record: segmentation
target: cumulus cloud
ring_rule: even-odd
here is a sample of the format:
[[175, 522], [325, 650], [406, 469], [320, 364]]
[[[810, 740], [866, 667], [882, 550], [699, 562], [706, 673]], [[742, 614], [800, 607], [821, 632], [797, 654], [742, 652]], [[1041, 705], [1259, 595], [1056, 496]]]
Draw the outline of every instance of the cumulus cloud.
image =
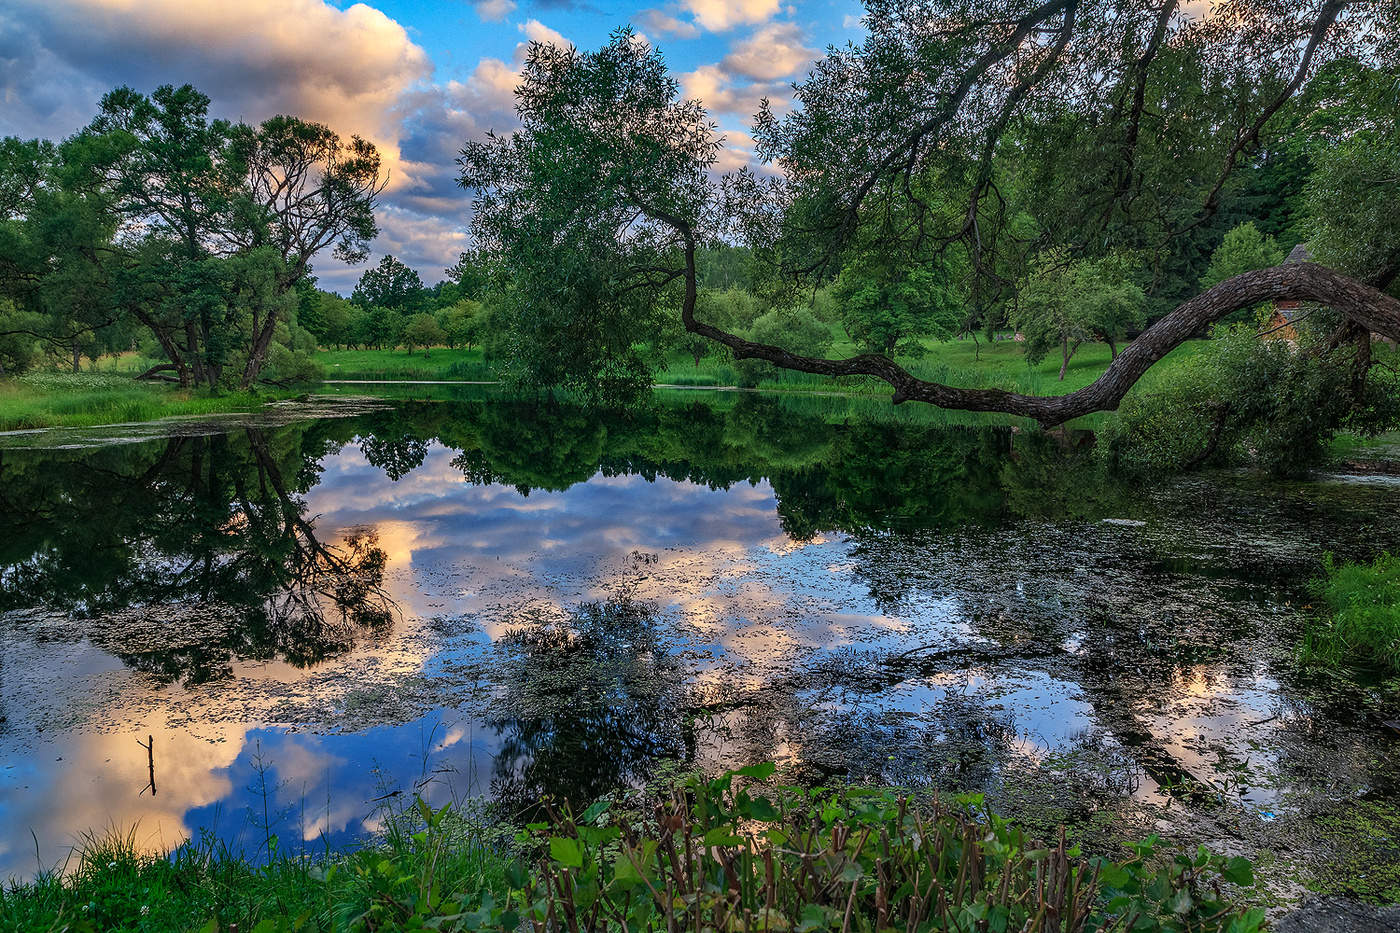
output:
[[517, 8], [517, 4], [512, 0], [479, 0], [475, 5], [476, 12], [483, 21], [490, 22], [502, 22]]
[[526, 37], [527, 42], [538, 42], [542, 44], [551, 45], [564, 49], [572, 47], [572, 43], [557, 31], [545, 25], [535, 18], [517, 26]]
[[779, 12], [780, 0], [684, 0], [684, 5], [693, 15], [696, 22], [706, 30], [718, 32], [726, 31], [737, 26], [765, 22]]
[[805, 45], [805, 37], [800, 27], [792, 23], [773, 23], [762, 27], [747, 39], [735, 44], [730, 54], [723, 59], [722, 65], [730, 71], [759, 81], [768, 81], [792, 75], [812, 60], [816, 53]]
[[700, 30], [694, 23], [683, 20], [671, 14], [655, 9], [647, 9], [639, 12], [636, 18], [638, 23], [646, 29], [660, 35], [682, 39], [694, 38], [700, 34]]
[[782, 82], [759, 82], [739, 84], [730, 73], [718, 65], [704, 65], [694, 71], [680, 75], [680, 82], [686, 99], [698, 99], [713, 113], [750, 117], [758, 112], [762, 100], [768, 98], [779, 108], [784, 106], [790, 94], [790, 88]]
[[[26, 23], [30, 38], [44, 54], [81, 75], [78, 88], [128, 83], [144, 89], [163, 83], [192, 83], [214, 96], [218, 106], [252, 118], [287, 111], [325, 122], [340, 130], [385, 138], [393, 136], [387, 113], [402, 90], [432, 75], [432, 62], [401, 25], [370, 6], [357, 3], [341, 11], [320, 0], [240, 0], [236, 3], [205, 3], [177, 0], [10, 0], [11, 20]], [[61, 75], [47, 74], [44, 79], [57, 87], [66, 86]], [[95, 100], [85, 102], [89, 114]]]

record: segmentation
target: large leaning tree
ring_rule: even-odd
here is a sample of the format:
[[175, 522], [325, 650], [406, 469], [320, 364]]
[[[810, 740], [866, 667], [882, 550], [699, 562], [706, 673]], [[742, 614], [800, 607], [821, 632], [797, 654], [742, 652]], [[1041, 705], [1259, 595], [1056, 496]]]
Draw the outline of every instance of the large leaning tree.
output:
[[[1180, 343], [1235, 310], [1286, 299], [1326, 304], [1350, 322], [1340, 341], [1373, 332], [1400, 339], [1400, 302], [1388, 293], [1400, 271], [1395, 178], [1376, 169], [1332, 181], [1363, 205], [1359, 216], [1318, 220], [1318, 230], [1344, 228], [1366, 243], [1364, 269], [1297, 262], [1235, 276], [1191, 294], [1246, 178], [1299, 122], [1302, 92], [1319, 72], [1340, 63], [1394, 79], [1400, 59], [1400, 3], [1395, 0], [1228, 0], [1195, 17], [1177, 0], [868, 0], [864, 44], [829, 50], [796, 88], [791, 106], [764, 108], [754, 126], [761, 154], [777, 171], [714, 178], [718, 137], [701, 103], [684, 100], [658, 53], [626, 29], [596, 53], [533, 44], [517, 92], [520, 130], [463, 149], [460, 182], [477, 193], [474, 233], [510, 282], [529, 282], [529, 326], [541, 337], [539, 379], [579, 383], [600, 370], [639, 377], [633, 346], [644, 338], [656, 308], [677, 305], [684, 329], [728, 347], [734, 355], [825, 376], [874, 376], [892, 386], [894, 400], [1031, 417], [1046, 426], [1117, 405], [1142, 374]], [[1031, 270], [1052, 261], [1136, 264], [1157, 319], [1091, 386], [1056, 398], [948, 386], [917, 378], [887, 355], [868, 353], [840, 360], [811, 357], [726, 330], [697, 314], [697, 252], [712, 242], [746, 241], [793, 285], [829, 279], [861, 250], [916, 263], [955, 252], [974, 304], [1007, 316]], [[1395, 117], [1382, 102], [1365, 132], [1395, 148]], [[1329, 159], [1339, 167], [1363, 161], [1349, 138], [1339, 138]]]

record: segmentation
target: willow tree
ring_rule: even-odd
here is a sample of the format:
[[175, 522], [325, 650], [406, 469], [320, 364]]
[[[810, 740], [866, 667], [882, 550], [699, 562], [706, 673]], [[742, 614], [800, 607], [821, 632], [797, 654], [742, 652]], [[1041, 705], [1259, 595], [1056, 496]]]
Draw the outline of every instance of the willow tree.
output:
[[673, 291], [684, 328], [728, 347], [736, 355], [815, 374], [872, 376], [890, 384], [895, 402], [917, 400], [948, 408], [1010, 413], [1051, 425], [1117, 404], [1143, 373], [1183, 341], [1234, 310], [1284, 298], [1323, 303], [1342, 313], [1355, 328], [1400, 338], [1400, 302], [1384, 292], [1394, 278], [1383, 268], [1343, 272], [1312, 263], [1288, 264], [1235, 276], [1180, 301], [1119, 355], [1096, 383], [1055, 398], [947, 386], [917, 378], [887, 355], [867, 353], [839, 361], [809, 356], [727, 331], [696, 316], [696, 249], [717, 234], [744, 237], [795, 283], [834, 273], [857, 247], [911, 259], [954, 250], [970, 271], [967, 293], [986, 305], [1011, 302], [1040, 256], [1059, 255], [1071, 260], [1145, 260], [1158, 284], [1172, 263], [1194, 250], [1277, 125], [1277, 118], [1324, 63], [1341, 60], [1394, 69], [1400, 42], [1398, 0], [1259, 0], [1217, 4], [1205, 20], [1193, 20], [1176, 0], [1158, 3], [1094, 0], [870, 0], [863, 45], [830, 50], [795, 90], [793, 106], [780, 116], [766, 108], [755, 120], [760, 153], [782, 170], [775, 178], [744, 173], [712, 184], [717, 141], [702, 105], [683, 100], [656, 52], [624, 30], [598, 53], [533, 46], [518, 91], [521, 131], [465, 149], [461, 183], [478, 191], [475, 231], [517, 282], [530, 281], [551, 310], [536, 311], [535, 330], [581, 371], [629, 352], [626, 336], [664, 289]]

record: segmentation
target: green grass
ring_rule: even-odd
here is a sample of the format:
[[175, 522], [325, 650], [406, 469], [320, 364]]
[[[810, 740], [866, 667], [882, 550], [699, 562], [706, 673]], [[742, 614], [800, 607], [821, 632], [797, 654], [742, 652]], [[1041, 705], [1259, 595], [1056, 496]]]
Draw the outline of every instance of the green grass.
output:
[[426, 354], [421, 349], [410, 354], [403, 350], [320, 350], [315, 355], [315, 360], [323, 367], [326, 379], [353, 379], [382, 380], [405, 379], [481, 381], [495, 379], [489, 367], [483, 360], [481, 350], [434, 348]]
[[[1106, 369], [1110, 361], [1109, 348], [1101, 344], [1086, 345], [1072, 358], [1064, 382], [1058, 380], [1059, 358], [1047, 358], [1035, 366], [1027, 365], [1022, 344], [1007, 340], [975, 345], [970, 339], [928, 343], [926, 356], [902, 361], [918, 377], [960, 386], [1002, 388], [1029, 394], [1059, 395], [1087, 386]], [[322, 350], [314, 358], [324, 367], [327, 379], [406, 380], [494, 380], [493, 368], [483, 360], [480, 349], [435, 349], [425, 357], [422, 350], [410, 354], [402, 350]], [[654, 375], [657, 384], [689, 386], [735, 386], [740, 379], [731, 361], [715, 356], [703, 359], [698, 367], [686, 356], [673, 353]], [[861, 377], [835, 379], [795, 372], [775, 371], [760, 381], [759, 388], [786, 391], [886, 395], [891, 391], [882, 381]], [[1171, 369], [1196, 351], [1199, 342], [1190, 342], [1177, 349], [1143, 379], [1144, 390], [1168, 375]], [[842, 337], [828, 355], [836, 358], [857, 354], [858, 350]]]
[[170, 416], [189, 416], [254, 410], [270, 399], [289, 396], [289, 392], [257, 393], [239, 392], [214, 395], [201, 391], [183, 390], [165, 383], [138, 383], [128, 375], [109, 372], [66, 374], [39, 372], [11, 379], [0, 379], [0, 431], [66, 426], [79, 427], [106, 424], [147, 421]]
[[595, 804], [576, 817], [565, 807], [544, 802], [548, 817], [512, 838], [454, 806], [435, 811], [421, 802], [387, 817], [387, 831], [356, 851], [313, 858], [275, 856], [259, 864], [204, 843], [185, 846], [166, 857], [141, 857], [130, 835], [89, 841], [74, 872], [53, 874], [0, 891], [0, 930], [225, 931], [233, 927], [254, 933], [336, 930], [627, 931], [631, 933], [738, 931], [1016, 930], [1051, 933], [1129, 929], [1143, 933], [1258, 933], [1264, 913], [1236, 902], [1255, 882], [1245, 859], [1161, 851], [1157, 839], [1126, 846], [1123, 861], [1086, 857], [1064, 839], [1040, 847], [1016, 825], [984, 810], [980, 796], [917, 798], [886, 788], [809, 789], [771, 785], [771, 763]]
[[373, 922], [397, 904], [427, 901], [426, 892], [436, 889], [474, 898], [505, 888], [504, 874], [514, 859], [500, 835], [463, 811], [446, 810], [431, 814], [430, 825], [415, 811], [388, 815], [385, 830], [369, 844], [348, 853], [323, 853], [317, 857], [280, 855], [274, 843], [257, 858], [229, 850], [207, 836], [161, 856], [141, 852], [132, 833], [86, 838], [68, 871], [48, 872], [34, 881], [0, 887], [0, 933], [26, 931], [189, 931], [264, 930], [397, 929], [398, 925]]
[[1329, 557], [1325, 565], [1325, 577], [1314, 585], [1328, 614], [1313, 624], [1304, 635], [1303, 651], [1305, 658], [1327, 665], [1356, 664], [1374, 667], [1386, 674], [1400, 674], [1400, 557], [1384, 554], [1371, 563], [1334, 564]]

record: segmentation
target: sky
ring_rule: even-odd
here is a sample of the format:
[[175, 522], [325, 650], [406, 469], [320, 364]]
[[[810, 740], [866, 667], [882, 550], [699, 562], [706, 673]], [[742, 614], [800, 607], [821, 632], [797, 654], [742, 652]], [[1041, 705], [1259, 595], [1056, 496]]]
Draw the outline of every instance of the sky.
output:
[[314, 263], [321, 286], [348, 294], [362, 270], [386, 254], [397, 255], [432, 285], [468, 244], [469, 193], [457, 187], [455, 158], [464, 141], [515, 126], [512, 95], [525, 45], [530, 39], [597, 49], [617, 27], [629, 24], [662, 52], [688, 97], [702, 99], [727, 138], [719, 169], [734, 169], [753, 158], [748, 122], [764, 95], [781, 107], [822, 47], [861, 39], [858, 0], [560, 0], [375, 0], [363, 4], [334, 0], [5, 0], [0, 6], [0, 136], [63, 138], [89, 123], [104, 92], [122, 84], [147, 92], [163, 84], [192, 84], [212, 98], [215, 115], [255, 123], [281, 112], [325, 123], [344, 135], [360, 134], [378, 145], [391, 176], [378, 213], [380, 232], [368, 263], [348, 268], [326, 253]]

